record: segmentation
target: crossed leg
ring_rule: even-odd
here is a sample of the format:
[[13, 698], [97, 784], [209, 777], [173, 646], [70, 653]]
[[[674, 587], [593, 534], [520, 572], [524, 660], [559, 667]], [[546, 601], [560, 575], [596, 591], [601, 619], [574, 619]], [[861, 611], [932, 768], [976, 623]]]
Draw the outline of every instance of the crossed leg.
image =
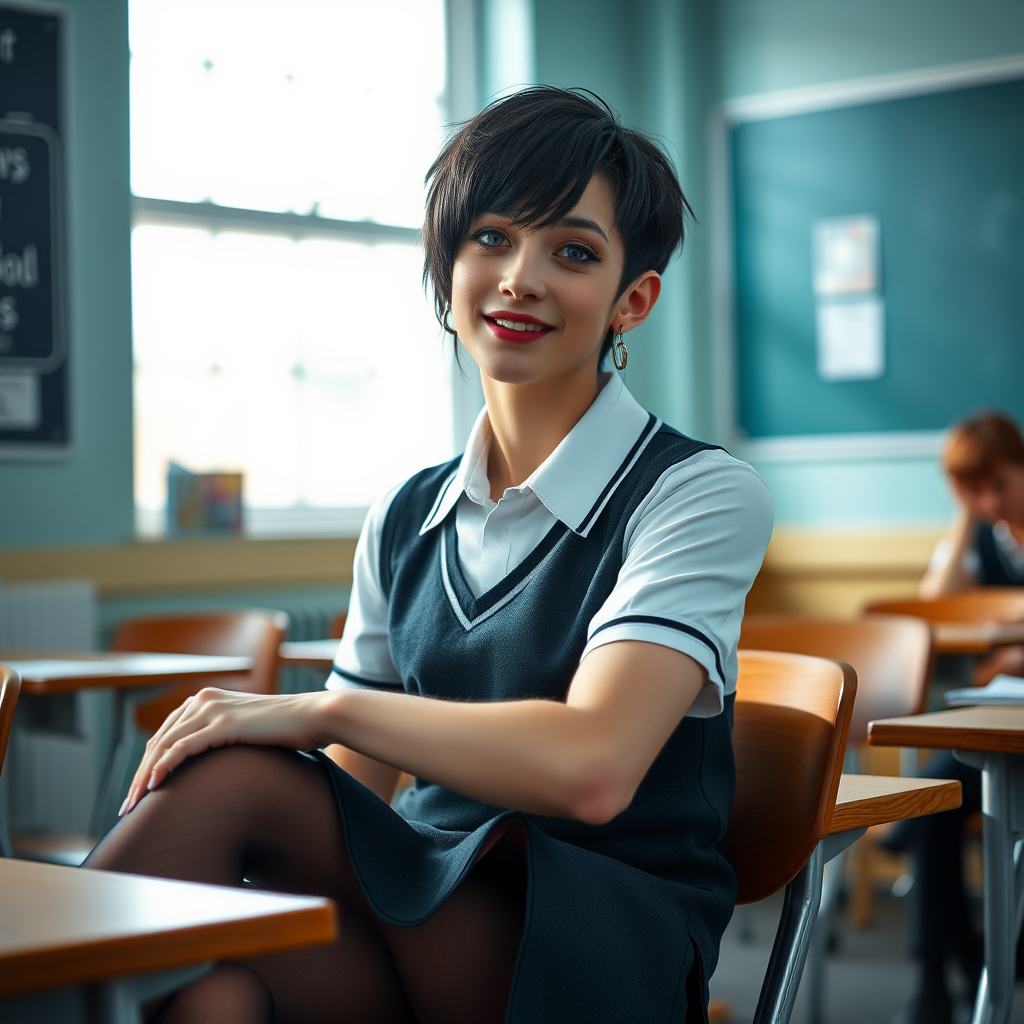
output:
[[330, 896], [338, 906], [338, 938], [333, 944], [222, 965], [161, 1007], [155, 1019], [160, 1024], [189, 1024], [193, 1022], [302, 1024], [335, 1020], [353, 1024], [479, 1024], [503, 1021], [523, 924], [526, 877], [522, 859], [507, 849], [487, 856], [425, 924], [401, 929], [381, 922], [368, 907], [349, 863], [333, 789], [322, 766], [293, 751], [267, 747], [235, 746], [212, 751], [186, 763], [117, 825], [91, 854], [84, 866], [239, 887], [245, 879], [274, 891]]

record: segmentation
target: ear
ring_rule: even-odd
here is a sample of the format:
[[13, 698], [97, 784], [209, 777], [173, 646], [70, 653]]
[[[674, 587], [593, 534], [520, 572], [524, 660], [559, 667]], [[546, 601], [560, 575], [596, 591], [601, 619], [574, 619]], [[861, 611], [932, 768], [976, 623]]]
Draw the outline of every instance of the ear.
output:
[[610, 325], [613, 330], [628, 332], [644, 321], [650, 313], [659, 298], [661, 290], [661, 277], [656, 271], [648, 270], [639, 276], [624, 292], [618, 302]]

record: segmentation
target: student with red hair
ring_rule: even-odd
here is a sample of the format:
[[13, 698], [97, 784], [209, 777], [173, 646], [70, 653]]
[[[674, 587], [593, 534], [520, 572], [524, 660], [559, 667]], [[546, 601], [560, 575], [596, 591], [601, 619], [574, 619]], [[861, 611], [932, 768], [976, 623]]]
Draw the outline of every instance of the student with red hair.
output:
[[[929, 599], [981, 586], [1024, 586], [1024, 439], [1017, 424], [1003, 413], [986, 410], [958, 423], [951, 429], [944, 452], [944, 467], [959, 508], [945, 538], [938, 545], [919, 588], [920, 597]], [[970, 922], [963, 880], [962, 844], [964, 819], [981, 809], [980, 773], [956, 760], [950, 751], [935, 755], [923, 775], [962, 781], [964, 801], [959, 809], [921, 819], [898, 829], [886, 844], [891, 848], [911, 848], [916, 863], [913, 896], [913, 946], [920, 963], [919, 989], [912, 1003], [899, 1017], [901, 1024], [950, 1024], [953, 1009], [946, 978], [947, 959], [957, 960], [967, 983], [968, 996], [973, 999], [982, 966], [981, 939]], [[985, 684], [999, 673], [1024, 675], [1024, 646], [1003, 647], [974, 666], [974, 683]]]

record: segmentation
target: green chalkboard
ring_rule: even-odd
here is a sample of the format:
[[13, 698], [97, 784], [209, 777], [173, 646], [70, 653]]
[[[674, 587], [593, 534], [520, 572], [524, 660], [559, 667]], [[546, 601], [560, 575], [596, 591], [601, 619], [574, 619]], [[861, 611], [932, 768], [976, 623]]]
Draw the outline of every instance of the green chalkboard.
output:
[[[735, 123], [730, 128], [733, 192], [734, 264], [738, 426], [750, 438], [865, 432], [937, 430], [978, 407], [1000, 407], [1024, 421], [1024, 81], [1019, 79], [827, 110]], [[881, 296], [885, 304], [885, 371], [879, 379], [831, 382], [817, 376], [811, 228], [818, 219], [872, 214], [880, 223]]]
[[65, 26], [62, 14], [48, 9], [33, 10], [0, 2], [0, 458], [62, 454], [70, 444], [68, 340], [66, 328], [65, 248], [63, 242], [63, 53]]

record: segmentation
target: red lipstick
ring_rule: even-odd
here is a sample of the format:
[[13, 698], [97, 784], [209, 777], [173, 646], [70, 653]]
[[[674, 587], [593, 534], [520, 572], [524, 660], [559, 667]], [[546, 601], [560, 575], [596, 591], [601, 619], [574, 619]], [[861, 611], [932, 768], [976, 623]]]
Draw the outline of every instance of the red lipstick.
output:
[[[491, 331], [499, 340], [522, 344], [533, 342], [555, 329], [538, 318], [525, 314], [502, 310], [483, 315], [487, 325]], [[529, 327], [518, 329], [507, 325], [511, 323], [530, 325]]]

